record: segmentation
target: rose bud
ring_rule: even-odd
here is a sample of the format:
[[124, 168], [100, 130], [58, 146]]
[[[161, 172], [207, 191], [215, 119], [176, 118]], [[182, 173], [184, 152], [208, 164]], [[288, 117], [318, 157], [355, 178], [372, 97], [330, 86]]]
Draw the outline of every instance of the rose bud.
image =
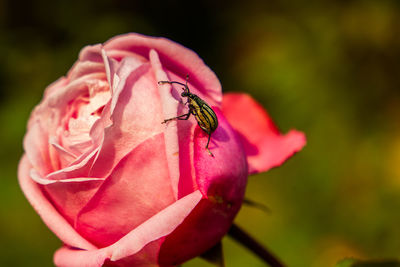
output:
[[[18, 173], [20, 185], [26, 197], [45, 223], [63, 242], [64, 246], [55, 253], [54, 261], [57, 266], [167, 266], [176, 265], [201, 254], [220, 241], [227, 232], [241, 206], [248, 176], [278, 166], [304, 146], [306, 137], [293, 129], [286, 135], [281, 135], [263, 108], [248, 95], [236, 93], [222, 94], [221, 86], [216, 76], [193, 51], [167, 39], [149, 37], [137, 34], [127, 34], [113, 38], [105, 43], [83, 48], [78, 59], [66, 76], [59, 79], [47, 88], [41, 101], [31, 113], [23, 145], [25, 153], [20, 161]], [[209, 136], [198, 124], [193, 114], [186, 120], [172, 120], [162, 124], [164, 120], [188, 113], [189, 106], [181, 95], [183, 86], [169, 83], [159, 84], [158, 81], [177, 81], [184, 84], [187, 74], [189, 91], [204, 101], [216, 114], [219, 126], [212, 132], [208, 148], [212, 155], [205, 148]]]

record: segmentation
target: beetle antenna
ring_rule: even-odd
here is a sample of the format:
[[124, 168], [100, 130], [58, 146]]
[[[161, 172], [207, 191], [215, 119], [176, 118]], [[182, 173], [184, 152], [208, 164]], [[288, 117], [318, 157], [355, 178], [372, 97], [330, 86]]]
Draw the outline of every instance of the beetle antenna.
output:
[[184, 84], [179, 82], [173, 81], [159, 81], [158, 84], [173, 84], [173, 83], [181, 85], [185, 87], [188, 86]]
[[190, 91], [188, 85], [187, 85], [189, 77], [189, 74], [186, 75], [186, 80], [185, 84], [181, 83], [182, 82], [172, 81], [158, 81], [158, 84], [175, 84], [173, 83], [178, 84], [184, 86], [183, 90], [186, 92], [190, 93]]
[[190, 93], [190, 92], [189, 88], [187, 84], [189, 79], [189, 74], [187, 74], [186, 77], [185, 87], [185, 91], [188, 93]]

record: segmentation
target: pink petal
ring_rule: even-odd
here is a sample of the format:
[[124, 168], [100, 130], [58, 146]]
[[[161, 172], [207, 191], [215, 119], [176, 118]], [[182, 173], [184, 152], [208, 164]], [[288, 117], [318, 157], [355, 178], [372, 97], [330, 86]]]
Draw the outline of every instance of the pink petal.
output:
[[158, 266], [157, 261], [160, 247], [166, 236], [172, 232], [192, 211], [194, 207], [198, 204], [202, 197], [202, 195], [198, 190], [174, 203], [158, 213], [130, 232], [115, 243], [110, 246], [101, 249], [88, 251], [73, 249], [68, 247], [64, 247], [58, 250], [53, 258], [56, 266], [101, 266], [105, 263], [109, 263], [119, 266]]
[[217, 107], [213, 107], [219, 121], [219, 125], [216, 131], [212, 134], [209, 148], [215, 156], [210, 156], [205, 148], [208, 139], [208, 135], [196, 125], [194, 131], [194, 157], [195, 175], [198, 187], [206, 199], [203, 199], [195, 209], [184, 222], [172, 234], [167, 237], [165, 242], [162, 247], [160, 254], [160, 260], [162, 264], [179, 264], [205, 251], [218, 242], [227, 232], [231, 224], [233, 219], [239, 210], [244, 196], [245, 187], [247, 180], [247, 163], [245, 154], [239, 138], [229, 124], [221, 112]]
[[101, 62], [84, 61], [84, 62], [79, 61], [75, 63], [75, 64], [71, 69], [68, 74], [68, 78], [72, 81], [86, 76], [88, 75], [92, 75], [94, 73], [98, 73], [99, 77], [103, 78], [104, 80], [105, 76], [104, 73], [105, 69], [104, 64]]
[[92, 151], [88, 151], [88, 153], [83, 154], [74, 162], [69, 166], [51, 173], [46, 176], [46, 179], [53, 180], [72, 179], [70, 178], [86, 177], [98, 152], [98, 150], [96, 149]]
[[73, 80], [63, 78], [54, 83], [47, 88], [42, 102], [35, 108], [31, 115], [28, 125], [28, 131], [24, 140], [24, 147], [31, 162], [41, 175], [46, 175], [61, 167], [60, 155], [63, 160], [66, 153], [52, 145], [49, 140], [58, 140], [57, 136], [59, 136], [60, 128], [64, 114], [65, 108], [70, 101], [83, 94], [88, 90], [88, 84], [91, 81], [105, 80], [104, 64], [90, 61], [80, 62], [78, 61], [70, 72], [70, 76], [74, 78]]
[[224, 94], [223, 105], [223, 111], [230, 123], [240, 136], [246, 152], [249, 166], [249, 173], [253, 174], [266, 171], [271, 168], [279, 166], [295, 153], [302, 149], [306, 142], [305, 135], [301, 132], [294, 130], [289, 131], [286, 135], [282, 135], [262, 106], [247, 94], [235, 93]]
[[79, 61], [83, 62], [84, 61], [98, 62], [102, 63], [103, 61], [101, 53], [102, 46], [101, 44], [98, 44], [94, 45], [89, 45], [85, 47], [80, 51], [79, 56]]
[[[180, 175], [179, 170], [179, 158], [178, 154], [179, 150], [179, 144], [177, 131], [177, 127], [170, 127], [166, 126], [164, 131], [165, 143], [166, 154], [168, 163], [169, 172], [171, 183], [175, 198], [178, 199], [178, 187]], [[174, 117], [177, 116], [178, 104], [179, 102], [174, 99], [171, 94], [171, 86], [164, 86], [158, 85], [158, 92], [160, 96], [161, 101], [161, 105], [164, 117], [170, 116]], [[168, 80], [167, 73], [163, 69], [157, 53], [155, 50], [151, 50], [149, 56], [153, 71], [157, 81], [163, 81]]]
[[[45, 90], [42, 102], [46, 101], [46, 99], [50, 98], [50, 96], [54, 94], [63, 88], [68, 85], [69, 81], [66, 77], [62, 77], [57, 80], [48, 86]], [[28, 122], [28, 130], [31, 126], [31, 124], [36, 123], [38, 119], [38, 115], [36, 114], [42, 114], [43, 111], [40, 104], [34, 108], [33, 112], [32, 112]], [[44, 113], [47, 114], [49, 113]]]
[[97, 158], [93, 165], [89, 176], [98, 177], [104, 177], [108, 175], [113, 168], [122, 158], [139, 144], [149, 137], [163, 132], [164, 126], [160, 123], [163, 121], [157, 84], [149, 64], [144, 64], [139, 67], [135, 63], [129, 68], [129, 61], [127, 61], [124, 72], [119, 83], [118, 88], [113, 96], [112, 103], [112, 117], [113, 124], [104, 130], [104, 140], [102, 144]]
[[235, 210], [227, 216], [227, 212], [229, 209], [226, 204], [222, 204], [210, 199], [202, 199], [196, 207], [179, 227], [173, 232], [167, 236], [161, 247], [159, 257], [159, 262], [161, 266], [176, 266], [186, 261], [203, 253], [220, 241], [222, 237], [226, 234], [230, 227], [237, 210]]
[[[170, 122], [167, 127], [173, 127], [174, 122], [178, 129], [179, 149], [179, 169], [180, 175], [178, 187], [178, 199], [198, 189], [196, 178], [194, 163], [194, 133], [197, 126], [194, 116], [189, 119], [184, 121]], [[177, 110], [179, 110], [179, 114], [183, 114], [189, 112], [181, 107]]]
[[68, 179], [55, 182], [44, 186], [44, 189], [47, 193], [51, 201], [57, 209], [70, 224], [74, 225], [76, 217], [81, 210], [93, 196], [103, 182], [103, 179], [95, 179], [81, 178], [81, 180], [77, 179]]
[[111, 259], [114, 260], [119, 260], [128, 255], [132, 255], [138, 252], [143, 246], [151, 241], [159, 239], [169, 234], [176, 229], [198, 204], [202, 198], [202, 194], [198, 191], [196, 191], [175, 202], [159, 212], [125, 236], [115, 244], [113, 245], [116, 249]]
[[56, 163], [53, 165], [50, 156], [49, 145], [49, 141], [47, 129], [44, 128], [38, 120], [34, 123], [32, 122], [29, 129], [24, 137], [23, 144], [26, 155], [29, 159], [29, 161], [33, 166], [41, 175], [45, 175], [49, 173], [54, 170]]
[[[174, 189], [174, 191], [177, 195], [178, 199], [198, 189], [194, 167], [194, 149], [193, 145], [194, 141], [194, 133], [197, 126], [197, 123], [193, 115], [187, 120], [172, 120], [165, 124], [165, 130], [167, 154], [169, 158], [169, 163], [172, 182]], [[182, 86], [178, 85], [163, 84], [159, 86], [160, 95], [162, 98], [162, 102], [164, 114], [164, 119], [172, 118], [189, 112], [187, 105], [183, 105], [181, 95]], [[166, 74], [169, 78], [158, 78], [159, 81], [163, 81], [167, 80], [184, 82], [184, 80], [171, 72], [167, 71]], [[189, 82], [188, 84], [192, 92], [202, 97], [204, 97], [199, 90], [195, 87]], [[152, 68], [157, 68], [157, 65], [153, 63], [154, 67]]]
[[[87, 74], [78, 78], [74, 80], [69, 81], [69, 83], [62, 87], [57, 90], [55, 90], [50, 94], [46, 94], [46, 96], [35, 111], [41, 111], [40, 115], [41, 114], [47, 114], [50, 112], [54, 113], [57, 112], [61, 112], [65, 110], [65, 106], [69, 104], [71, 100], [75, 99], [88, 91], [88, 83], [93, 82], [98, 82], [98, 80], [106, 80], [106, 75], [104, 71], [102, 72], [95, 72]], [[53, 126], [58, 126], [59, 121], [55, 121]]]
[[139, 145], [122, 160], [117, 165], [110, 176], [109, 176], [86, 206], [81, 211], [77, 221], [76, 229], [89, 240], [100, 246], [106, 246], [115, 242], [136, 227], [161, 210], [172, 204], [175, 200], [171, 185], [165, 151], [165, 143], [163, 134], [159, 134], [146, 140]]
[[19, 164], [18, 173], [19, 182], [22, 190], [30, 203], [48, 227], [65, 243], [71, 246], [78, 247], [85, 249], [95, 249], [96, 247], [80, 236], [72, 227], [57, 211], [44, 195], [39, 185], [32, 180], [29, 175], [30, 170], [32, 167], [27, 157], [23, 156]]
[[[218, 185], [221, 192], [217, 193], [228, 198], [242, 198], [244, 194], [244, 190], [247, 180], [247, 164], [245, 154], [240, 140], [236, 133], [231, 127], [229, 123], [222, 113], [217, 107], [212, 107], [218, 118], [219, 124], [217, 129], [211, 136], [209, 147], [210, 151], [214, 154], [212, 158], [205, 148], [208, 138], [208, 134], [203, 131], [200, 127], [196, 127], [194, 138], [194, 161], [196, 173], [196, 178], [200, 191], [205, 195], [213, 194], [214, 186]], [[224, 190], [221, 186], [228, 189]]]
[[54, 255], [54, 264], [59, 267], [78, 267], [82, 266], [87, 267], [98, 267], [103, 266], [106, 259], [110, 258], [110, 254], [111, 254], [110, 250], [106, 249], [102, 249], [89, 251], [85, 250], [71, 248], [66, 246], [64, 246], [56, 251]]
[[[57, 153], [56, 149], [50, 146], [49, 141], [53, 136], [57, 136], [65, 108], [69, 102], [88, 90], [85, 82], [89, 79], [97, 80], [105, 77], [105, 74], [94, 73], [80, 78], [69, 83], [62, 87], [56, 84], [48, 90], [52, 92], [51, 94], [46, 92], [45, 96], [41, 103], [36, 107], [32, 113], [28, 126], [28, 132], [24, 142], [24, 148], [30, 150], [28, 153], [32, 161], [36, 163], [36, 160], [32, 158], [31, 153], [42, 153], [46, 151], [38, 151], [38, 147], [34, 145], [36, 137], [41, 139], [42, 150], [44, 148], [51, 151], [45, 152], [50, 155], [41, 154], [40, 157], [50, 157], [49, 163], [51, 162], [52, 169], [58, 169], [58, 161], [56, 153]], [[42, 174], [48, 172], [48, 169], [39, 169]], [[35, 127], [39, 127], [41, 129], [33, 129], [31, 134], [31, 128]], [[43, 136], [37, 136], [38, 132], [43, 134]], [[61, 85], [64, 81], [60, 81]], [[27, 148], [32, 145], [32, 148]], [[58, 88], [56, 90], [51, 88]]]
[[[133, 52], [146, 58], [148, 58], [150, 50], [152, 49], [156, 50], [159, 55], [161, 63], [165, 69], [173, 70], [179, 76], [185, 78], [187, 74], [189, 74], [191, 83], [206, 95], [210, 97], [210, 104], [219, 105], [222, 99], [221, 86], [216, 76], [193, 51], [167, 39], [163, 38], [150, 37], [134, 33], [130, 33], [112, 38], [104, 44], [105, 50], [113, 52], [113, 57], [118, 60], [126, 56], [126, 51]], [[121, 56], [118, 55], [117, 51], [121, 51]]]
[[103, 48], [101, 52], [102, 54], [106, 74], [110, 89], [112, 93], [113, 94], [115, 90], [114, 86], [118, 83], [119, 79], [116, 73], [119, 67], [119, 62], [107, 56], [107, 54], [105, 50]]

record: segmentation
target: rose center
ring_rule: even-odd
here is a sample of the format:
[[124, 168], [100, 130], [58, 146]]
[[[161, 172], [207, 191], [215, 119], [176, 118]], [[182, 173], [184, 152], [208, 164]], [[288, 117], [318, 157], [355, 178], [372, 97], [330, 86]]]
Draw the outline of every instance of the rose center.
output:
[[89, 149], [90, 149], [94, 142], [90, 133], [95, 122], [101, 117], [104, 106], [110, 101], [111, 96], [108, 84], [106, 81], [95, 81], [97, 82], [87, 84], [87, 91], [72, 100], [67, 106], [65, 115], [63, 119], [62, 126], [59, 132], [60, 142], [63, 148], [76, 157], [78, 157]]

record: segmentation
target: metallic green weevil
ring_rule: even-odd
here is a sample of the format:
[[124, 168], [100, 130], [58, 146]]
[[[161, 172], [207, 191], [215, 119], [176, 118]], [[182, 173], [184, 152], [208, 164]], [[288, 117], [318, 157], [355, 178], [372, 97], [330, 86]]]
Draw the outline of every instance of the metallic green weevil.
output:
[[210, 155], [213, 156], [211, 152], [208, 147], [210, 142], [211, 134], [217, 129], [218, 125], [218, 121], [217, 117], [215, 113], [212, 109], [206, 102], [196, 95], [190, 92], [189, 88], [187, 84], [189, 76], [187, 76], [185, 84], [179, 82], [173, 81], [159, 81], [158, 84], [174, 84], [172, 83], [178, 84], [184, 86], [183, 90], [185, 90], [181, 93], [181, 97], [187, 97], [187, 101], [186, 101], [185, 105], [188, 104], [189, 110], [188, 114], [179, 115], [179, 116], [164, 120], [162, 123], [165, 123], [171, 120], [177, 119], [180, 120], [186, 120], [190, 117], [191, 113], [196, 119], [198, 124], [202, 130], [208, 134], [208, 139], [207, 144], [205, 147]]

